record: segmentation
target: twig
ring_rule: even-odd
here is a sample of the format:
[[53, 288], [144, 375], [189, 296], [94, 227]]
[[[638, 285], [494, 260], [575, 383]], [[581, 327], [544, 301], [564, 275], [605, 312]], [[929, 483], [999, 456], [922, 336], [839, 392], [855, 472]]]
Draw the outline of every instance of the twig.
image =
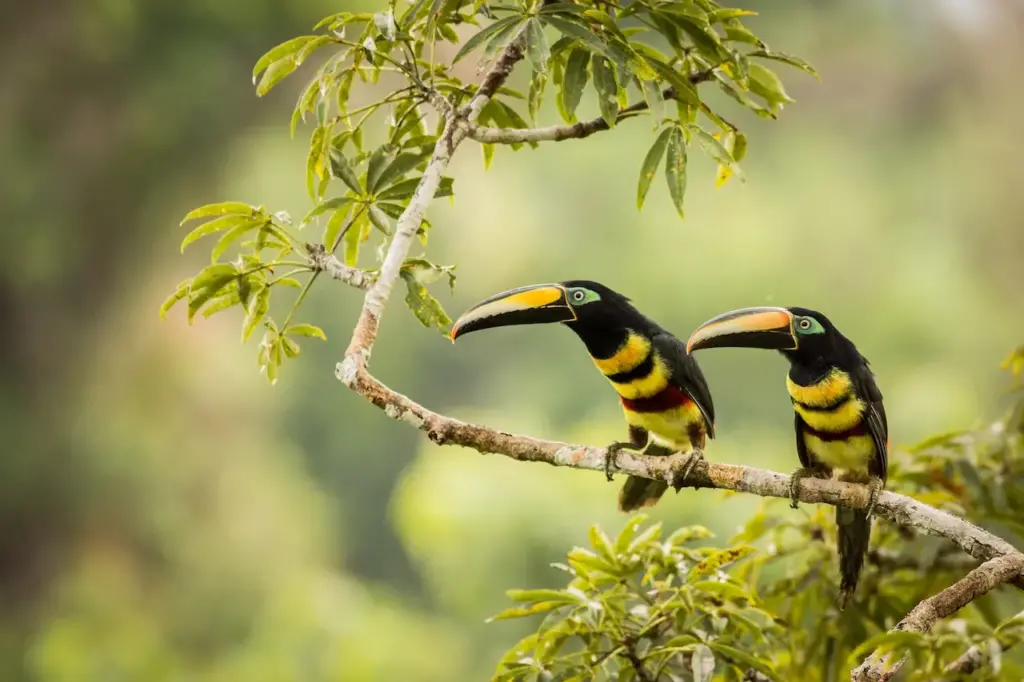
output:
[[[468, 137], [478, 142], [494, 144], [513, 144], [586, 138], [598, 132], [609, 130], [611, 126], [602, 116], [593, 119], [566, 125], [557, 125], [540, 128], [497, 128], [468, 125]], [[648, 110], [650, 107], [648, 102], [642, 101], [618, 110], [616, 123]], [[689, 80], [695, 85], [710, 79], [714, 70], [706, 69], [692, 75]], [[663, 100], [670, 100], [676, 97], [675, 87], [667, 87], [660, 93]]]
[[[980, 668], [987, 662], [989, 654], [976, 644], [968, 649], [957, 659], [945, 667], [944, 672], [954, 674], [966, 675], [974, 672]], [[1024, 619], [1024, 610], [1013, 616], [1017, 619]], [[1000, 644], [1000, 651], [1006, 650]]]
[[326, 248], [321, 244], [307, 244], [306, 249], [309, 262], [316, 272], [323, 271], [333, 278], [360, 289], [368, 289], [374, 281], [374, 276], [366, 271], [345, 265], [333, 255], [327, 252]]
[[[969, 573], [961, 580], [935, 595], [924, 600], [915, 606], [906, 617], [895, 626], [891, 631], [905, 631], [928, 632], [937, 621], [952, 615], [975, 599], [997, 587], [1013, 580], [1024, 572], [1024, 555], [1015, 553], [990, 559]], [[852, 672], [852, 682], [883, 682], [893, 677], [905, 661], [907, 657], [890, 664], [890, 655], [879, 657], [873, 654]]]

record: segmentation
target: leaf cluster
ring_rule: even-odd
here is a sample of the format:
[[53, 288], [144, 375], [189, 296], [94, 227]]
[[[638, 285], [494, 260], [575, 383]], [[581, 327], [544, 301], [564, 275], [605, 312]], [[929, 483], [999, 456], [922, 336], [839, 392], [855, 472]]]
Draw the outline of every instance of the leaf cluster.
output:
[[695, 544], [711, 537], [709, 530], [698, 526], [681, 528], [664, 538], [661, 524], [644, 525], [645, 515], [631, 519], [613, 541], [595, 525], [589, 532], [590, 547], [570, 550], [566, 563], [552, 565], [570, 576], [566, 589], [512, 590], [507, 595], [519, 604], [496, 615], [493, 620], [545, 615], [537, 631], [517, 643], [501, 661], [493, 680], [634, 680], [681, 679], [705, 682], [719, 672], [719, 679], [739, 680], [752, 671], [778, 681], [770, 653], [779, 640], [779, 628], [751, 588], [729, 572], [754, 550], [742, 544], [722, 549]]

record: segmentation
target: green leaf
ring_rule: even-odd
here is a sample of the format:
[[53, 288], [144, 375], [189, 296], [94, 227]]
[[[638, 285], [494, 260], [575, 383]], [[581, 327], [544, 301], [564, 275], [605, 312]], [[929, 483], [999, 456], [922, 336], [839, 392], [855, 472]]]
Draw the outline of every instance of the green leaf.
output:
[[316, 206], [302, 219], [301, 224], [305, 225], [310, 222], [313, 218], [318, 217], [330, 211], [336, 211], [346, 206], [353, 201], [351, 197], [335, 197], [320, 203]]
[[184, 239], [181, 245], [181, 252], [183, 253], [187, 246], [205, 236], [221, 231], [231, 229], [237, 225], [247, 222], [250, 218], [239, 215], [226, 215], [207, 222], [193, 229]]
[[369, 214], [370, 222], [378, 229], [386, 235], [391, 235], [391, 226], [387, 216], [381, 209], [373, 205], [369, 205]]
[[213, 288], [215, 293], [219, 291], [227, 283], [239, 275], [237, 267], [233, 264], [212, 264], [204, 269], [191, 280], [190, 290], [194, 292], [204, 289]]
[[746, 135], [739, 131], [735, 131], [735, 138], [731, 152], [733, 159], [738, 163], [742, 161], [746, 154], [748, 141]]
[[302, 323], [288, 326], [282, 333], [292, 335], [318, 338], [326, 341], [326, 336], [322, 329], [311, 324]]
[[785, 53], [765, 50], [759, 50], [749, 54], [748, 57], [758, 57], [781, 62], [802, 70], [818, 79], [820, 82], [821, 79], [819, 74], [809, 63], [802, 59]]
[[495, 151], [495, 144], [483, 143], [481, 146], [484, 162], [484, 169], [485, 171], [489, 169], [491, 165]]
[[452, 60], [452, 64], [456, 63], [491, 37], [495, 35], [503, 29], [513, 25], [521, 21], [521, 16], [510, 16], [491, 24], [471, 37], [465, 42]]
[[531, 120], [535, 122], [541, 105], [548, 77], [546, 72], [533, 71], [531, 77], [528, 98], [528, 110]]
[[252, 216], [260, 213], [260, 209], [241, 202], [220, 202], [222, 203], [209, 204], [195, 209], [191, 211], [181, 220], [180, 225], [195, 219], [227, 215], [237, 215]]
[[602, 116], [609, 126], [613, 127], [617, 120], [619, 108], [618, 103], [618, 88], [613, 70], [609, 61], [602, 57], [595, 57], [592, 61], [592, 68], [594, 83], [597, 92], [598, 102]]
[[700, 581], [692, 584], [692, 588], [702, 594], [715, 594], [726, 599], [754, 601], [748, 590], [740, 586], [730, 582], [708, 580], [706, 581]]
[[358, 259], [360, 236], [362, 229], [362, 223], [367, 219], [363, 213], [359, 218], [355, 219], [350, 225], [343, 238], [344, 248], [344, 264], [354, 267], [356, 266]]
[[242, 223], [237, 225], [229, 230], [222, 236], [214, 247], [211, 252], [211, 260], [215, 263], [228, 247], [247, 233], [263, 225], [266, 221], [262, 219], [243, 219]]
[[366, 188], [369, 193], [372, 193], [376, 187], [384, 171], [397, 157], [397, 148], [389, 144], [385, 144], [375, 150], [371, 155], [368, 164], [366, 176]]
[[634, 536], [640, 525], [648, 518], [646, 514], [638, 514], [630, 519], [619, 533], [614, 546], [614, 552], [621, 555], [627, 552]]
[[613, 566], [618, 564], [617, 558], [613, 549], [610, 539], [603, 533], [599, 527], [595, 524], [590, 527], [588, 535], [591, 545], [603, 559]]
[[741, 668], [749, 669], [753, 668], [774, 682], [782, 682], [782, 678], [777, 675], [771, 667], [764, 662], [746, 652], [727, 645], [712, 641], [707, 644], [713, 651], [723, 658], [729, 660]]
[[710, 682], [715, 668], [715, 658], [713, 653], [709, 647], [705, 644], [701, 643], [695, 647], [691, 656], [691, 669], [694, 682]]
[[905, 650], [921, 643], [925, 637], [923, 633], [910, 630], [896, 630], [881, 633], [870, 638], [860, 644], [848, 657], [849, 662], [859, 661], [874, 652], [882, 655], [888, 652]]
[[684, 201], [687, 178], [687, 155], [686, 144], [681, 131], [678, 127], [672, 127], [667, 142], [667, 154], [665, 170], [665, 176], [671, 198], [680, 218], [684, 218]]
[[759, 14], [755, 11], [733, 8], [727, 8], [711, 11], [708, 17], [709, 23], [719, 23], [731, 19], [747, 16], [756, 16]]
[[443, 334], [447, 334], [447, 328], [452, 322], [439, 303], [416, 278], [403, 269], [401, 273], [407, 285], [407, 294], [405, 298], [405, 302], [416, 317], [425, 327], [433, 327]]
[[323, 237], [323, 243], [325, 247], [333, 252], [339, 236], [349, 214], [349, 209], [343, 206], [334, 212], [325, 227]]
[[159, 313], [161, 319], [165, 319], [168, 311], [179, 301], [186, 297], [189, 293], [191, 282], [191, 278], [183, 281], [178, 285], [176, 289], [163, 303], [160, 308]]
[[293, 358], [299, 355], [301, 350], [299, 344], [292, 339], [282, 336], [281, 341], [282, 347], [285, 354], [288, 358]]
[[340, 150], [335, 147], [330, 150], [331, 171], [334, 176], [339, 178], [353, 191], [358, 195], [363, 195], [363, 189], [355, 173], [344, 154]]
[[727, 148], [717, 139], [702, 128], [696, 125], [690, 125], [687, 129], [700, 145], [705, 152], [723, 166], [728, 166], [737, 177], [742, 181], [744, 176]]
[[538, 19], [534, 18], [527, 21], [526, 26], [526, 33], [527, 55], [534, 67], [534, 70], [544, 72], [547, 68], [547, 62], [550, 56], [550, 50], [543, 31], [543, 26]]
[[540, 613], [547, 612], [564, 605], [557, 602], [537, 602], [528, 607], [520, 607], [507, 609], [487, 619], [488, 623], [499, 620], [503, 620], [516, 618], [520, 618]]
[[[377, 195], [377, 198], [382, 201], [387, 201], [405, 199], [411, 197], [422, 180], [422, 177], [416, 177], [399, 182], [384, 190]], [[437, 190], [434, 195], [435, 198], [453, 195], [453, 179], [450, 177], [442, 177], [441, 181]]]
[[540, 602], [545, 601], [560, 602], [568, 604], [578, 604], [581, 600], [579, 596], [561, 590], [543, 589], [528, 590], [510, 589], [506, 593], [509, 598], [515, 601], [522, 602]]
[[272, 48], [263, 55], [259, 59], [254, 66], [252, 74], [253, 82], [255, 84], [260, 73], [267, 69], [274, 63], [286, 58], [297, 54], [306, 44], [320, 36], [308, 35], [297, 37], [286, 41]]
[[562, 109], [568, 116], [568, 122], [572, 123], [576, 121], [575, 112], [581, 100], [588, 78], [588, 66], [590, 62], [590, 52], [577, 46], [570, 53], [566, 63], [561, 89], [559, 93], [562, 104]]
[[782, 82], [774, 72], [758, 63], [750, 63], [750, 90], [764, 99], [768, 105], [770, 110], [777, 114], [785, 103], [795, 102], [785, 91]]
[[654, 141], [643, 161], [640, 173], [637, 192], [637, 209], [641, 210], [653, 179], [663, 158], [667, 144], [677, 128], [671, 127], [663, 130]]
[[271, 288], [267, 286], [263, 286], [255, 296], [251, 297], [247, 309], [247, 314], [243, 323], [242, 342], [246, 341], [265, 316], [269, 309], [269, 300]]
[[386, 187], [402, 177], [415, 168], [424, 160], [431, 155], [433, 150], [427, 150], [420, 153], [403, 153], [396, 155], [389, 165], [381, 172], [372, 186], [368, 186], [368, 190], [375, 193], [380, 187]]
[[751, 554], [755, 551], [753, 547], [747, 546], [738, 547], [716, 551], [698, 563], [690, 572], [687, 579], [692, 583], [694, 578], [712, 573]]
[[569, 18], [564, 15], [557, 16], [549, 15], [543, 15], [543, 21], [555, 28], [566, 36], [580, 41], [596, 54], [608, 55], [608, 49], [605, 43], [587, 27], [585, 23], [576, 23], [580, 20], [574, 17]]
[[214, 314], [230, 308], [241, 303], [241, 295], [239, 291], [235, 290], [223, 295], [211, 299], [208, 303], [202, 310], [204, 318], [208, 318]]
[[265, 95], [277, 84], [286, 77], [296, 70], [298, 66], [297, 60], [293, 57], [289, 57], [271, 64], [265, 71], [256, 89], [257, 95], [261, 97]]

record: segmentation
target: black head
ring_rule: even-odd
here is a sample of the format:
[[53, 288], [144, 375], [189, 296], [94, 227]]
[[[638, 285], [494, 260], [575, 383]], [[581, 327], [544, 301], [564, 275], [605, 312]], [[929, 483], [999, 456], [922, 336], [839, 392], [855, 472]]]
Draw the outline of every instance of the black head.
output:
[[795, 364], [815, 367], [829, 365], [842, 366], [863, 361], [853, 344], [837, 330], [830, 320], [820, 312], [800, 307], [754, 307], [732, 311], [716, 316], [696, 329], [687, 342], [687, 351], [716, 347], [748, 347], [778, 350]]
[[525, 286], [499, 293], [471, 307], [456, 320], [451, 333], [452, 340], [469, 332], [502, 326], [561, 322], [577, 331], [595, 327], [621, 326], [636, 318], [642, 319], [626, 297], [599, 283], [586, 280], [570, 280], [565, 282]]

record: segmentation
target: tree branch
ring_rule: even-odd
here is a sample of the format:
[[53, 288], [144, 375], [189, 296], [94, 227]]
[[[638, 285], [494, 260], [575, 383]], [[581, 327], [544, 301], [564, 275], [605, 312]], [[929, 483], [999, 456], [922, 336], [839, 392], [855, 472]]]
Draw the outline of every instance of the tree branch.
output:
[[[945, 667], [944, 672], [966, 675], [974, 672], [983, 666], [988, 660], [989, 654], [981, 649], [981, 647], [974, 645], [968, 649], [957, 659]], [[1024, 619], [1024, 610], [1014, 616], [1015, 619]], [[1007, 648], [1000, 645], [1000, 652]]]
[[377, 277], [366, 293], [362, 310], [353, 332], [343, 363], [345, 376], [352, 375], [366, 366], [376, 337], [380, 319], [404, 261], [422, 221], [425, 210], [438, 189], [442, 175], [459, 144], [466, 136], [465, 124], [472, 125], [487, 102], [506, 80], [517, 62], [522, 59], [525, 39], [522, 31], [505, 48], [486, 76], [469, 104], [460, 111], [443, 110], [445, 125], [436, 145], [433, 154], [411, 199], [398, 220], [397, 227]]
[[[383, 410], [388, 416], [425, 432], [428, 438], [436, 444], [468, 447], [481, 453], [501, 454], [516, 460], [598, 471], [603, 471], [606, 449], [602, 447], [575, 445], [512, 434], [450, 418], [432, 411], [387, 387], [365, 369], [344, 361], [338, 365], [336, 375], [347, 386]], [[873, 513], [899, 525], [947, 538], [967, 553], [981, 561], [1008, 555], [1024, 558], [1011, 544], [965, 520], [900, 494], [885, 490], [878, 497]], [[687, 487], [720, 489], [754, 494], [764, 497], [789, 498], [790, 476], [749, 467], [705, 461], [697, 464], [685, 483]], [[857, 509], [866, 507], [868, 500], [867, 486], [859, 484], [809, 478], [803, 478], [798, 487], [798, 500], [807, 503], [821, 503]], [[623, 474], [671, 482], [676, 468], [687, 458], [682, 455], [662, 457], [620, 452], [617, 458], [616, 469]]]
[[332, 254], [328, 253], [323, 244], [306, 244], [306, 256], [308, 261], [316, 270], [325, 272], [333, 278], [360, 289], [368, 289], [374, 282], [375, 276], [363, 270], [345, 265]]
[[[467, 125], [467, 133], [470, 138], [480, 143], [505, 144], [533, 143], [547, 141], [560, 141], [570, 139], [581, 139], [612, 128], [602, 116], [593, 119], [566, 125], [557, 125], [540, 128], [497, 128]], [[616, 119], [617, 123], [650, 109], [648, 102], [642, 101], [619, 110]], [[715, 70], [712, 67], [693, 74], [689, 79], [691, 84], [696, 85], [711, 79]], [[663, 100], [675, 99], [676, 91], [674, 87], [667, 87], [661, 93]]]
[[[975, 599], [997, 587], [1018, 578], [1024, 571], [1024, 555], [1017, 552], [991, 559], [969, 573], [961, 580], [935, 595], [921, 602], [902, 620], [891, 631], [905, 631], [928, 632], [938, 620], [952, 615]], [[883, 682], [893, 677], [905, 661], [906, 657], [890, 665], [890, 656], [878, 657], [873, 654], [852, 672], [852, 682]]]

